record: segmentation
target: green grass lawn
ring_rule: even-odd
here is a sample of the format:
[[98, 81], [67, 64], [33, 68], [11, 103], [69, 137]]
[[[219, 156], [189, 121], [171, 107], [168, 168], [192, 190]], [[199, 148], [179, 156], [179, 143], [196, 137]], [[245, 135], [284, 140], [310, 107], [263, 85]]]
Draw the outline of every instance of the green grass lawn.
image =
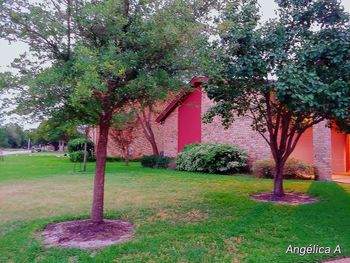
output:
[[[45, 156], [8, 156], [0, 165], [0, 262], [246, 262], [319, 262], [331, 257], [350, 256], [350, 185], [332, 183], [289, 181], [284, 184], [287, 190], [307, 192], [320, 198], [318, 203], [296, 207], [260, 203], [250, 200], [249, 195], [255, 192], [272, 190], [272, 180], [255, 179], [244, 176], [224, 176], [189, 173], [157, 169], [144, 169], [137, 163], [130, 163], [130, 167], [125, 167], [123, 163], [108, 163], [106, 181], [106, 217], [129, 220], [137, 227], [132, 241], [95, 251], [86, 251], [74, 249], [44, 249], [34, 233], [50, 222], [89, 217], [94, 164], [89, 163], [87, 175], [76, 171], [80, 169], [65, 158]], [[285, 253], [289, 244], [296, 246], [305, 246], [314, 245], [334, 247], [339, 244], [342, 250], [342, 255], [311, 254], [303, 256]]]

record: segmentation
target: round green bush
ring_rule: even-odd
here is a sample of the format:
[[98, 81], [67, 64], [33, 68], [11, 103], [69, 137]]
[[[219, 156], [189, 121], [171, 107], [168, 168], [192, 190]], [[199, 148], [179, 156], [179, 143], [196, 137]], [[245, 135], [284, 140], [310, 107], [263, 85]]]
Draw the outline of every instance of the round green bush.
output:
[[[75, 151], [77, 152], [72, 152], [69, 154], [70, 160], [70, 161], [75, 162], [83, 162], [84, 158], [84, 151]], [[88, 152], [87, 156], [87, 160], [88, 162], [92, 162], [96, 161], [95, 157], [91, 155]]]
[[85, 151], [78, 151], [74, 152], [71, 152], [69, 155], [71, 161], [74, 162], [83, 162], [84, 152]]
[[[283, 179], [296, 179], [309, 180], [313, 180], [317, 179], [317, 170], [315, 166], [305, 163], [299, 160], [294, 158], [289, 158], [286, 163], [283, 172]], [[275, 170], [275, 162], [271, 158], [267, 160], [260, 160], [255, 162], [253, 166], [253, 175], [258, 178], [274, 178]]]
[[234, 145], [218, 144], [202, 143], [204, 144], [194, 143], [196, 144], [189, 145], [181, 152], [176, 160], [176, 165], [179, 170], [199, 172], [212, 173], [228, 174], [246, 171], [247, 169], [248, 154], [238, 146]]
[[71, 162], [83, 162], [84, 156], [84, 144], [86, 141], [87, 145], [87, 161], [92, 162], [90, 161], [95, 161], [94, 152], [94, 143], [90, 140], [83, 138], [77, 138], [68, 142], [68, 150]]

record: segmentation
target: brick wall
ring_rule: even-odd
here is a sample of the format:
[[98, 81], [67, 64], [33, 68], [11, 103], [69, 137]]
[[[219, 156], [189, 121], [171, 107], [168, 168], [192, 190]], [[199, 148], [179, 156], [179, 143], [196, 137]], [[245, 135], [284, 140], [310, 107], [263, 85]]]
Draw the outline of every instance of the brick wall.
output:
[[[136, 136], [134, 141], [133, 142], [130, 146], [130, 152], [131, 158], [135, 158], [140, 157], [146, 155], [152, 155], [153, 153], [152, 148], [149, 142], [146, 138], [143, 132], [142, 127], [139, 126], [136, 130], [135, 132]], [[109, 138], [107, 152], [108, 156], [122, 156], [122, 152], [118, 149], [118, 147], [110, 135]], [[153, 122], [152, 125], [158, 147], [161, 145], [160, 141], [162, 137], [160, 133], [159, 124]], [[161, 151], [161, 149], [158, 150]]]
[[[131, 144], [130, 149], [131, 158], [135, 158], [140, 157], [146, 155], [152, 155], [153, 153], [152, 148], [149, 142], [146, 138], [144, 134], [141, 125], [136, 130], [136, 137], [133, 143]], [[160, 124], [153, 121], [152, 125], [159, 151], [162, 151], [163, 141], [162, 128]], [[112, 138], [109, 136], [107, 148], [107, 155], [113, 157], [122, 156], [122, 152], [118, 148]], [[93, 141], [96, 146], [97, 144], [99, 132], [99, 127], [95, 128], [91, 128], [89, 132], [89, 138]], [[153, 115], [153, 119], [157, 118]]]
[[[216, 117], [211, 124], [202, 124], [201, 142], [232, 144], [236, 144], [242, 147], [249, 155], [249, 160], [250, 166], [255, 160], [264, 159], [268, 159], [272, 158], [269, 146], [258, 132], [252, 130], [250, 118], [237, 118], [233, 124], [227, 130], [222, 126], [219, 117]], [[325, 122], [314, 126], [313, 131], [313, 142], [314, 164], [318, 167], [320, 175], [320, 180], [331, 180], [332, 171], [331, 140], [331, 130], [325, 126]], [[159, 149], [159, 151], [163, 151], [164, 155], [175, 157], [178, 153], [178, 108], [176, 108], [166, 119], [162, 124], [153, 122], [153, 128]], [[131, 147], [132, 158], [135, 158], [140, 156], [152, 154], [151, 146], [143, 134], [141, 126], [138, 130], [138, 135]], [[202, 95], [201, 111], [202, 117], [212, 104], [204, 91]], [[108, 156], [121, 156], [121, 153], [111, 139], [109, 139], [108, 146]], [[98, 136], [98, 128], [90, 130], [90, 137], [96, 145]]]
[[[262, 159], [267, 159], [271, 158], [271, 155], [269, 146], [258, 132], [252, 130], [251, 125], [251, 120], [248, 118], [237, 118], [233, 124], [226, 130], [221, 124], [220, 117], [215, 117], [212, 123], [202, 125], [202, 142], [207, 142], [229, 144], [236, 144], [242, 147], [249, 155], [249, 160], [250, 166], [255, 160]], [[204, 91], [202, 94], [202, 116], [206, 113], [209, 108], [213, 103], [207, 96]]]
[[178, 150], [178, 108], [176, 108], [166, 119], [162, 125], [163, 146], [164, 155], [173, 157], [177, 156]]
[[[266, 159], [271, 158], [270, 150], [268, 145], [263, 139], [260, 134], [252, 130], [250, 124], [251, 124], [251, 120], [247, 118], [238, 118], [229, 129], [224, 129], [220, 122], [219, 118], [215, 118], [213, 122], [208, 124], [202, 124], [201, 142], [230, 144], [236, 144], [242, 147], [249, 155], [249, 163], [251, 164], [258, 159]], [[168, 156], [176, 156], [178, 152], [178, 108], [176, 108], [167, 118], [162, 126], [163, 132], [164, 148], [164, 154]], [[212, 103], [207, 96], [205, 92], [202, 93], [201, 114], [203, 116]]]
[[325, 126], [326, 122], [325, 121], [318, 124], [313, 127], [313, 136], [314, 158], [314, 163], [317, 167], [319, 172], [320, 180], [328, 181], [332, 179], [332, 163], [331, 148], [332, 150], [331, 141], [331, 130]]

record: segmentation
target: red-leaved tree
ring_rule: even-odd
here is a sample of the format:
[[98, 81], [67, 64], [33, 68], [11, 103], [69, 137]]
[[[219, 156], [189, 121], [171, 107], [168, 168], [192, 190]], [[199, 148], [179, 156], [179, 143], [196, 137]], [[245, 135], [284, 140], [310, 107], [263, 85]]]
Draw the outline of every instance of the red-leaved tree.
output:
[[139, 127], [139, 123], [137, 118], [132, 114], [130, 115], [125, 115], [114, 124], [110, 132], [110, 135], [117, 147], [122, 153], [124, 158], [125, 164], [128, 165], [130, 156], [130, 147], [131, 145], [134, 141], [137, 135], [137, 131]]

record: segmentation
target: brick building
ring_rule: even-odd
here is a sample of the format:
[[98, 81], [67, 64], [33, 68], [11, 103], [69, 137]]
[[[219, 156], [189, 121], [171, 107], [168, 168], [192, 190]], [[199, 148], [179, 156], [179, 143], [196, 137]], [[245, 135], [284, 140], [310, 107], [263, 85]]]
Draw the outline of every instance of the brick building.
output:
[[[190, 94], [181, 94], [165, 107], [159, 116], [155, 116], [153, 125], [159, 149], [165, 156], [175, 156], [182, 150], [185, 145], [196, 142], [207, 142], [216, 143], [235, 144], [239, 145], [248, 152], [251, 164], [255, 160], [271, 158], [270, 148], [258, 132], [253, 131], [250, 125], [252, 120], [245, 118], [238, 118], [228, 129], [224, 129], [219, 118], [215, 118], [212, 123], [205, 124], [201, 121], [203, 116], [211, 105], [212, 103], [207, 96], [202, 90], [201, 83], [208, 80], [205, 78], [194, 78], [191, 82], [195, 89]], [[332, 180], [332, 175], [337, 174], [349, 174], [350, 162], [350, 136], [326, 127], [325, 123], [319, 123], [305, 132], [301, 138], [292, 156], [305, 162], [316, 165], [319, 171], [321, 180]], [[133, 157], [151, 154], [151, 148], [148, 142], [142, 134], [142, 130], [140, 128], [140, 135], [132, 146], [133, 152]], [[108, 153], [114, 155], [119, 155], [113, 146], [113, 142], [109, 142]]]
[[[129, 153], [131, 158], [141, 157], [145, 155], [152, 155], [153, 151], [150, 143], [146, 138], [140, 125], [139, 124], [135, 131], [135, 139], [130, 146], [130, 151]], [[163, 147], [163, 132], [162, 128], [163, 128], [161, 124], [156, 122], [155, 120], [157, 116], [152, 116], [152, 126], [159, 150], [162, 151]], [[113, 140], [112, 136], [109, 134], [107, 150], [107, 155], [113, 157], [119, 157], [123, 156], [121, 151]], [[96, 146], [99, 131], [99, 127], [94, 127], [89, 130], [89, 136]], [[110, 133], [112, 132], [113, 128], [111, 128]]]

